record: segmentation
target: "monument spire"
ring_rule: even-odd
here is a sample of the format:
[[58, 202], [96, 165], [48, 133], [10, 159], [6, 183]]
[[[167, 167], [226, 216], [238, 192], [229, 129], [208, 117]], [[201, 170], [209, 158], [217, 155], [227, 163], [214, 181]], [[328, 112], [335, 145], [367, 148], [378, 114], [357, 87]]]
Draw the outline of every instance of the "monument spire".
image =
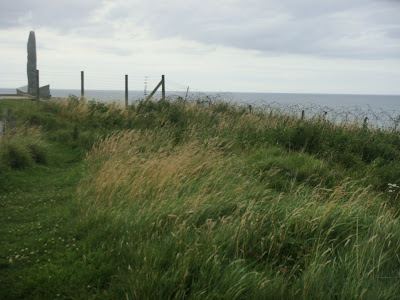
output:
[[[26, 95], [37, 96], [37, 89], [38, 85], [37, 78], [37, 64], [36, 43], [35, 32], [30, 30], [27, 46], [27, 69], [28, 85], [21, 87], [16, 89], [17, 95]], [[50, 85], [46, 85], [39, 88], [39, 94], [40, 98], [51, 98], [50, 91]]]
[[34, 31], [30, 31], [27, 47], [27, 66], [28, 88], [28, 94], [34, 94], [36, 93], [37, 85], [37, 79], [36, 77], [37, 63], [36, 44], [35, 33]]

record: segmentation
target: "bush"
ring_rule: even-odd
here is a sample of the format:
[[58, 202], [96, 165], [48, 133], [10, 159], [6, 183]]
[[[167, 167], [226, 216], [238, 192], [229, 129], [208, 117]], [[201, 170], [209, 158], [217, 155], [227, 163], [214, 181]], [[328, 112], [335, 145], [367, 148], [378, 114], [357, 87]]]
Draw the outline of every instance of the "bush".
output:
[[100, 139], [99, 138], [97, 135], [90, 131], [83, 131], [79, 136], [78, 141], [80, 146], [86, 150], [90, 150], [94, 144], [96, 142]]
[[51, 135], [51, 137], [52, 139], [58, 142], [66, 144], [72, 143], [71, 142], [73, 138], [73, 131], [72, 133], [71, 129], [60, 129], [56, 131]]
[[23, 169], [31, 166], [35, 163], [46, 164], [48, 160], [48, 150], [41, 138], [41, 133], [37, 128], [33, 127], [29, 128], [21, 127], [15, 130], [12, 134], [5, 134], [0, 140], [0, 165], [4, 169], [10, 168], [13, 169]]
[[33, 159], [36, 163], [42, 164], [46, 164], [48, 161], [48, 150], [45, 146], [44, 144], [33, 141], [29, 141], [27, 146]]
[[381, 191], [386, 191], [388, 183], [400, 185], [400, 162], [393, 162], [389, 164], [385, 164], [382, 160], [378, 159], [373, 165], [374, 169], [374, 173], [375, 175], [373, 184], [378, 187]]
[[22, 169], [28, 167], [32, 165], [34, 161], [28, 148], [23, 144], [18, 141], [10, 141], [2, 144], [1, 157], [2, 163], [14, 169]]
[[88, 102], [87, 107], [88, 108], [87, 119], [88, 122], [91, 127], [108, 128], [113, 127], [121, 127], [125, 121], [122, 115], [122, 110], [115, 104], [109, 104], [92, 100]]
[[38, 112], [31, 114], [28, 118], [29, 125], [30, 124], [35, 126], [41, 126], [46, 129], [48, 130], [52, 130], [56, 128], [60, 128], [61, 127], [61, 123], [60, 122], [56, 117], [56, 116], [49, 112]]

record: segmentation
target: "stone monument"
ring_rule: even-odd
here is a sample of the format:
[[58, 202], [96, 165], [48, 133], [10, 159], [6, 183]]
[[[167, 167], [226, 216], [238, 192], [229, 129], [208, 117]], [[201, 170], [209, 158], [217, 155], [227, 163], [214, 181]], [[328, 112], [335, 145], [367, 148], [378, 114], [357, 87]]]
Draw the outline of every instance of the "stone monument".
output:
[[[37, 96], [37, 84], [38, 86], [37, 77], [37, 61], [35, 31], [30, 31], [27, 47], [27, 69], [28, 85], [21, 87], [17, 89], [17, 95], [24, 95], [29, 94], [27, 95]], [[39, 88], [39, 94], [41, 98], [51, 98], [50, 91], [50, 85], [46, 85]]]
[[35, 35], [34, 31], [31, 31], [29, 35], [27, 47], [27, 66], [28, 88], [28, 93], [32, 95], [36, 94], [37, 84], [37, 80], [36, 76], [37, 64], [36, 43]]

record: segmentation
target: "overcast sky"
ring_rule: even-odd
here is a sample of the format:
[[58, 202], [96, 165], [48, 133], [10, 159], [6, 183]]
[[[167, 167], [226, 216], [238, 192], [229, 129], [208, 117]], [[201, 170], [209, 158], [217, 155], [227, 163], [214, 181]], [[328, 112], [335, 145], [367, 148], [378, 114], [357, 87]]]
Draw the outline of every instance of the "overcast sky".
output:
[[190, 87], [202, 91], [331, 93], [385, 94], [400, 94], [400, 0], [241, 0], [179, 0], [163, 1], [115, 0], [111, 1], [89, 0], [28, 0], [10, 1], [0, 0], [0, 87], [13, 88], [26, 84], [26, 46], [30, 29], [36, 32], [38, 64], [42, 84], [51, 84], [51, 88], [80, 88], [80, 71], [84, 69], [87, 88], [96, 89], [122, 89], [124, 85], [124, 75], [129, 74], [131, 89], [143, 90], [145, 75], [156, 82], [163, 73], [167, 77], [167, 89]]

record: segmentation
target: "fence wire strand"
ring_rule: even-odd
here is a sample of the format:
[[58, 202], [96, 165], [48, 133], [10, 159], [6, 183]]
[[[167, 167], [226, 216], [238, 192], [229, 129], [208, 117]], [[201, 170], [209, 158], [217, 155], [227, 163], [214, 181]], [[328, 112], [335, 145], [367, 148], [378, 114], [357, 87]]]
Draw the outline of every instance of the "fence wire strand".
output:
[[[252, 100], [234, 99], [240, 95], [233, 93], [215, 93], [203, 92], [181, 83], [177, 80], [173, 80], [166, 76], [166, 95], [172, 100], [185, 100], [189, 102], [194, 102], [204, 105], [210, 105], [220, 102], [228, 102], [234, 105], [245, 108], [251, 105], [253, 111], [282, 116], [290, 116], [298, 118], [304, 116], [305, 120], [316, 118], [322, 118], [326, 121], [338, 124], [356, 124], [386, 128], [398, 129], [400, 121], [400, 111], [395, 109], [390, 110], [372, 107], [368, 105], [346, 107], [321, 105], [313, 103], [284, 103], [271, 99], [267, 99], [268, 95], [258, 101]], [[84, 72], [85, 86], [85, 96], [102, 101], [123, 101], [125, 86], [125, 73], [118, 77], [103, 74]], [[50, 84], [52, 95], [58, 97], [67, 97], [71, 94], [80, 94], [81, 76], [80, 72], [54, 70], [40, 74], [40, 86]], [[159, 83], [162, 75], [128, 75], [129, 97], [130, 103], [147, 97]], [[26, 70], [8, 72], [0, 70], [0, 83], [10, 94], [16, 88], [27, 85]], [[69, 82], [68, 86], [58, 86], [55, 82]], [[161, 96], [161, 91], [157, 91], [153, 97], [158, 100]], [[12, 86], [16, 87], [10, 90]]]

